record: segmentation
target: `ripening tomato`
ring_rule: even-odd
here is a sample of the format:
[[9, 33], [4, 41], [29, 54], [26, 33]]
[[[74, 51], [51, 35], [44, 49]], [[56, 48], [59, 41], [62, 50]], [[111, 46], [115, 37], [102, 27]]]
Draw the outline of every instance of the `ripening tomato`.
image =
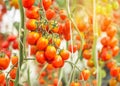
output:
[[65, 10], [60, 10], [59, 15], [60, 13], [60, 18], [61, 20], [65, 20], [67, 18], [67, 14], [66, 14]]
[[80, 80], [85, 80], [85, 81], [89, 79], [90, 75], [90, 71], [87, 69], [86, 69], [82, 70], [82, 72], [80, 74]]
[[43, 85], [46, 83], [44, 79], [40, 76], [39, 78], [39, 82], [42, 86]]
[[104, 47], [108, 46], [108, 43], [110, 38], [108, 37], [104, 37], [101, 39], [101, 43]]
[[5, 80], [5, 74], [2, 72], [0, 72], [0, 85], [3, 84], [4, 84]]
[[91, 59], [87, 61], [87, 66], [91, 68], [95, 66], [94, 65], [93, 59], [92, 61]]
[[14, 82], [11, 80], [9, 80], [9, 86], [14, 86]]
[[57, 38], [56, 39], [55, 37], [54, 42], [56, 48], [60, 47], [61, 41], [61, 39]]
[[11, 51], [7, 49], [2, 49], [1, 52], [4, 52], [10, 59], [11, 55]]
[[38, 29], [37, 28], [37, 20], [33, 19], [29, 19], [26, 23], [26, 28], [31, 31]]
[[109, 40], [108, 44], [111, 48], [115, 47], [118, 43], [118, 39], [115, 37], [113, 37], [113, 38]]
[[114, 56], [114, 57], [118, 55], [119, 51], [120, 50], [118, 46], [116, 46], [112, 48], [112, 56]]
[[113, 60], [108, 62], [107, 61], [106, 65], [108, 69], [110, 69], [116, 66], [116, 62]]
[[16, 55], [12, 56], [11, 59], [12, 65], [14, 65], [18, 66], [18, 56]]
[[0, 70], [4, 70], [8, 68], [10, 61], [9, 57], [6, 55], [1, 55], [0, 58]]
[[11, 42], [15, 40], [16, 38], [16, 36], [14, 35], [9, 35], [7, 39], [10, 43]]
[[78, 82], [73, 82], [69, 85], [72, 86], [83, 86]]
[[117, 86], [117, 80], [115, 78], [111, 78], [109, 82], [109, 86]]
[[68, 50], [71, 52], [75, 53], [77, 50], [77, 46], [75, 45], [71, 45], [71, 43], [68, 47]]
[[53, 81], [54, 86], [58, 86], [58, 78], [55, 78]]
[[61, 56], [63, 60], [67, 60], [68, 59], [70, 55], [69, 51], [63, 49], [63, 50], [60, 51], [60, 56]]
[[45, 50], [48, 45], [48, 39], [44, 37], [40, 37], [37, 42], [37, 46], [36, 44], [38, 50]]
[[36, 45], [31, 45], [30, 49], [30, 53], [31, 55], [35, 55], [37, 51], [37, 49]]
[[112, 25], [113, 26], [109, 26], [107, 29], [107, 35], [111, 38], [115, 36], [117, 32], [117, 28], [116, 27]]
[[37, 32], [29, 32], [27, 38], [27, 40], [28, 44], [33, 45], [35, 45], [37, 42], [39, 38], [39, 33]]
[[45, 61], [44, 51], [37, 51], [36, 55], [36, 59], [38, 63], [42, 64], [46, 62]]
[[4, 41], [1, 46], [3, 48], [8, 48], [9, 46], [9, 42], [8, 41]]
[[54, 17], [55, 17], [55, 11], [51, 9], [48, 9], [46, 12], [46, 17], [49, 21], [50, 20]]
[[45, 10], [48, 10], [50, 7], [52, 3], [52, 0], [42, 0], [42, 3]]
[[112, 67], [110, 71], [110, 75], [113, 77], [117, 77], [119, 73], [119, 71], [118, 67]]
[[10, 72], [10, 77], [11, 79], [15, 79], [16, 77], [17, 67], [14, 67]]
[[19, 7], [18, 0], [10, 0], [10, 5], [12, 8], [12, 6], [16, 8], [14, 9], [18, 9]]
[[49, 71], [54, 69], [53, 65], [52, 64], [48, 64], [46, 69]]
[[27, 18], [32, 19], [38, 19], [40, 15], [39, 12], [39, 8], [36, 6], [32, 6], [31, 8], [27, 9], [26, 8], [26, 13], [25, 11]]
[[68, 41], [72, 38], [71, 37], [70, 33], [66, 33], [68, 34], [64, 34], [64, 37], [66, 41]]
[[15, 49], [19, 49], [18, 41], [16, 39], [14, 42], [13, 40], [12, 48]]
[[45, 58], [49, 61], [54, 60], [54, 59], [56, 56], [56, 48], [53, 46], [49, 45], [49, 47], [48, 45], [45, 51]]
[[88, 60], [92, 58], [92, 54], [91, 51], [86, 49], [86, 50], [83, 51], [83, 55], [82, 55], [84, 59]]
[[58, 23], [58, 34], [63, 34], [63, 29], [64, 27], [62, 23]]
[[117, 81], [120, 82], [120, 72], [117, 77]]
[[52, 63], [53, 67], [58, 68], [59, 68], [63, 67], [64, 63], [64, 59], [63, 61], [62, 58], [60, 55], [56, 55]]
[[78, 23], [77, 26], [80, 31], [83, 32], [87, 29], [87, 27], [85, 23], [81, 21], [81, 22]]
[[29, 8], [34, 4], [35, 0], [22, 0], [22, 3], [25, 8]]

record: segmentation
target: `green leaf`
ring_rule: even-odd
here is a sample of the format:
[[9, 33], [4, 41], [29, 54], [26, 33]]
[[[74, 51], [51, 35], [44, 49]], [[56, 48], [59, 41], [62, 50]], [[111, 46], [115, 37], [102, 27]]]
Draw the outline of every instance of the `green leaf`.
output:
[[18, 31], [19, 31], [19, 27], [20, 23], [18, 22], [14, 22], [13, 25], [16, 29]]
[[62, 8], [64, 8], [66, 5], [66, 0], [56, 0], [57, 4]]

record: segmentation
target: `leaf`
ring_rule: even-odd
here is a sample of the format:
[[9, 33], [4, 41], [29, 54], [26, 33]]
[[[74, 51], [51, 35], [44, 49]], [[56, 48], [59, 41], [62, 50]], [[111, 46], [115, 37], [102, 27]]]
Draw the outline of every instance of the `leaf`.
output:
[[13, 25], [16, 29], [18, 31], [19, 31], [19, 27], [20, 23], [18, 22], [14, 22]]
[[66, 5], [66, 0], [56, 0], [57, 4], [62, 8], [64, 8]]

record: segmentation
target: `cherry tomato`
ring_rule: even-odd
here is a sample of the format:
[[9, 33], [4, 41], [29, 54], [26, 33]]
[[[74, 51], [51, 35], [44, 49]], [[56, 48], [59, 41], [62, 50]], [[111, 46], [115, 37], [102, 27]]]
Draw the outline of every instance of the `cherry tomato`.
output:
[[10, 0], [10, 6], [15, 8], [16, 9], [20, 8], [19, 7], [18, 0]]
[[52, 0], [42, 0], [42, 3], [45, 10], [48, 10], [50, 7], [52, 3]]
[[17, 37], [13, 35], [9, 35], [7, 39], [10, 43], [11, 42], [15, 40], [16, 38]]
[[10, 71], [10, 75], [11, 79], [15, 79], [16, 77], [17, 68], [15, 67]]
[[112, 48], [112, 56], [114, 56], [114, 57], [118, 55], [119, 54], [119, 50], [120, 50], [118, 46], [116, 46]]
[[95, 66], [94, 65], [93, 59], [92, 61], [91, 59], [87, 61], [88, 68], [89, 67], [91, 68]]
[[60, 18], [61, 20], [65, 20], [67, 17], [65, 10], [60, 10]]
[[35, 0], [22, 0], [22, 3], [25, 8], [29, 8], [34, 4]]
[[5, 74], [2, 72], [0, 72], [0, 85], [2, 85], [5, 81]]
[[82, 70], [82, 72], [80, 74], [80, 80], [85, 80], [85, 81], [89, 79], [90, 75], [90, 71], [87, 69], [86, 69]]
[[37, 42], [37, 49], [40, 50], [45, 50], [48, 45], [48, 39], [44, 38], [45, 37], [40, 37]]
[[119, 73], [119, 71], [117, 67], [112, 67], [110, 71], [110, 75], [113, 77], [117, 77]]
[[55, 11], [51, 9], [48, 9], [46, 12], [46, 17], [49, 21], [50, 20], [54, 17], [55, 17]]
[[4, 41], [1, 46], [3, 48], [8, 48], [9, 46], [9, 42], [8, 41]]
[[26, 8], [26, 13], [25, 11], [27, 18], [32, 19], [38, 19], [40, 15], [39, 12], [39, 8], [36, 6], [32, 6], [31, 8], [27, 9]]
[[16, 40], [14, 41], [13, 42], [12, 46], [13, 48], [14, 49], [19, 49], [18, 41]]
[[108, 44], [111, 48], [115, 47], [118, 43], [118, 39], [116, 37], [112, 37], [114, 38], [110, 39]]
[[113, 78], [111, 78], [109, 82], [109, 86], [117, 86], [117, 80]]
[[68, 47], [68, 50], [71, 52], [75, 53], [77, 50], [77, 46], [75, 45], [71, 45], [71, 43]]
[[108, 62], [107, 61], [106, 65], [108, 69], [110, 69], [116, 66], [116, 62], [113, 60]]
[[109, 27], [108, 27], [107, 31], [107, 35], [111, 38], [115, 36], [117, 32], [117, 28], [115, 26], [111, 26]]
[[86, 50], [83, 51], [83, 56], [82, 54], [83, 58], [85, 58], [87, 60], [91, 59], [92, 57], [91, 51], [86, 49]]
[[27, 29], [32, 31], [37, 29], [37, 20], [33, 19], [29, 19], [26, 23], [26, 27]]
[[29, 32], [27, 38], [27, 40], [28, 44], [33, 45], [35, 45], [37, 42], [39, 38], [39, 33], [35, 32]]
[[69, 57], [70, 56], [69, 51], [65, 50], [61, 50], [60, 52], [60, 56], [61, 56], [63, 60], [67, 60]]
[[55, 38], [54, 41], [55, 47], [58, 48], [59, 48], [60, 44], [61, 44], [61, 40], [59, 38]]
[[49, 45], [49, 47], [48, 45], [45, 51], [45, 58], [49, 61], [54, 60], [54, 59], [56, 56], [56, 50], [54, 46]]
[[37, 51], [36, 56], [36, 58], [37, 62], [42, 64], [46, 62], [45, 61], [44, 51]]
[[12, 65], [14, 65], [18, 66], [18, 56], [16, 55], [12, 56], [11, 59]]
[[72, 86], [83, 86], [79, 83], [77, 82], [73, 82], [69, 85]]
[[58, 68], [62, 67], [64, 65], [64, 61], [63, 61], [61, 56], [60, 55], [56, 55], [52, 63], [53, 67]]
[[108, 46], [108, 43], [110, 38], [108, 37], [104, 37], [101, 39], [101, 43], [104, 47]]
[[32, 45], [30, 48], [30, 53], [31, 55], [35, 55], [37, 51], [37, 49], [36, 45]]
[[1, 55], [0, 58], [0, 70], [4, 70], [8, 68], [10, 61], [9, 57], [6, 55]]

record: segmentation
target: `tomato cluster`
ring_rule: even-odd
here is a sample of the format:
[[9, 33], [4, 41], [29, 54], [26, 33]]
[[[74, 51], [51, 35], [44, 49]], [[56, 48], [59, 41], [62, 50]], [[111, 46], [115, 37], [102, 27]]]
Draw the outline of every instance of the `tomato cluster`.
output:
[[[37, 63], [44, 64], [46, 62], [53, 65], [56, 69], [57, 68], [63, 67], [64, 63], [64, 60], [67, 60], [69, 57], [69, 52], [67, 50], [63, 50], [59, 49], [61, 42], [62, 38], [61, 40], [60, 36], [63, 36], [67, 39], [65, 40], [69, 40], [71, 39], [66, 36], [68, 33], [70, 38], [70, 22], [67, 18], [67, 16], [64, 11], [65, 10], [60, 10], [59, 12], [59, 9], [54, 7], [54, 9], [51, 8], [51, 5], [55, 6], [53, 5], [55, 1], [50, 0], [46, 1], [47, 0], [42, 0], [42, 2], [38, 5], [40, 5], [39, 7], [32, 4], [36, 1], [32, 0], [26, 1], [29, 3], [27, 5], [26, 2], [25, 4], [26, 0], [22, 0], [23, 5], [26, 9], [25, 13], [28, 20], [26, 22], [26, 27], [29, 31], [27, 35], [27, 41], [30, 46], [31, 44], [31, 55], [35, 55]], [[57, 19], [55, 19], [58, 15], [61, 20], [62, 21], [57, 21]], [[61, 23], [59, 24], [58, 22], [65, 22], [64, 27], [64, 29], [63, 29], [63, 25]], [[65, 30], [66, 31], [62, 31], [64, 30]], [[64, 34], [62, 33], [64, 32]]]

